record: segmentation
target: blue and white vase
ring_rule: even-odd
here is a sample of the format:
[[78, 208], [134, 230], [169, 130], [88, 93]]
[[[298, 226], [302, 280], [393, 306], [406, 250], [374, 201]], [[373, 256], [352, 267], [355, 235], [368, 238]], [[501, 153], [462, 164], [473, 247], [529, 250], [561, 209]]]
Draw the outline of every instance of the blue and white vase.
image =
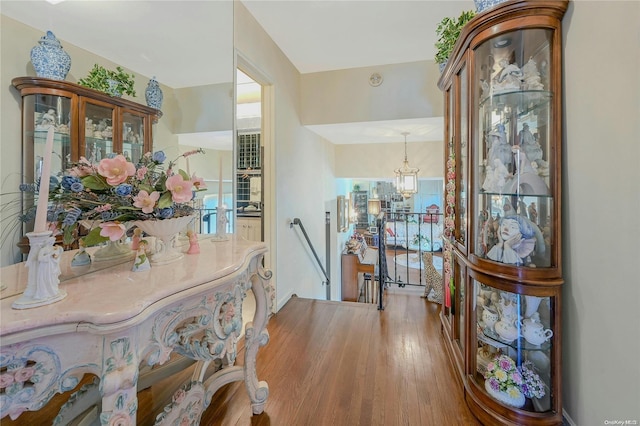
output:
[[476, 8], [476, 13], [480, 13], [497, 5], [506, 1], [508, 0], [474, 0], [474, 1]]
[[32, 64], [38, 77], [47, 78], [57, 80], [65, 80], [71, 66], [71, 58], [63, 49], [60, 43], [51, 31], [47, 31], [45, 36], [42, 36], [37, 45], [32, 48], [30, 56]]
[[107, 79], [108, 88], [106, 91], [106, 93], [113, 97], [122, 97], [122, 91], [118, 86], [118, 81], [111, 79]]
[[159, 85], [154, 76], [149, 82], [145, 92], [145, 97], [147, 105], [153, 108], [160, 110], [162, 105], [163, 99], [163, 93]]

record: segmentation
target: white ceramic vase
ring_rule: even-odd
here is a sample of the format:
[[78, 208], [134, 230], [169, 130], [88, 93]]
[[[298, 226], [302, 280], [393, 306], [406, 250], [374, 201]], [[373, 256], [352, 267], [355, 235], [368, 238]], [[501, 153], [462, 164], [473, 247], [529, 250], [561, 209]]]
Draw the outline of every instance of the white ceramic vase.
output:
[[538, 311], [539, 306], [542, 300], [542, 298], [537, 296], [525, 295], [525, 305], [526, 303], [525, 310], [525, 318], [529, 318]]
[[184, 256], [182, 252], [174, 248], [174, 241], [179, 232], [186, 228], [189, 223], [193, 220], [194, 216], [184, 216], [180, 217], [160, 220], [138, 220], [131, 223], [139, 228], [147, 234], [157, 238], [155, 250], [150, 256], [150, 264], [164, 264], [176, 261], [180, 259]]

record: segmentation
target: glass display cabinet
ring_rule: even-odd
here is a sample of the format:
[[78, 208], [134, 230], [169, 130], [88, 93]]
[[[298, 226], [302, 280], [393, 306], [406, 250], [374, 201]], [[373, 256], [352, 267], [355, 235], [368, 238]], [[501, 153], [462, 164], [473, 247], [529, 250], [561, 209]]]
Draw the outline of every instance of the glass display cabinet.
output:
[[445, 96], [447, 195], [447, 217], [451, 231], [443, 256], [452, 258], [449, 279], [450, 295], [441, 315], [446, 345], [465, 388], [465, 399], [472, 412], [483, 424], [562, 424], [561, 381], [561, 290], [562, 284], [560, 215], [562, 62], [561, 21], [568, 5], [567, 1], [512, 1], [505, 2], [478, 15], [465, 26], [438, 84]]
[[[152, 150], [152, 126], [162, 115], [161, 111], [118, 97], [113, 97], [101, 92], [68, 82], [35, 77], [20, 77], [12, 79], [12, 84], [22, 95], [23, 125], [23, 183], [34, 183], [40, 179], [47, 133], [50, 126], [54, 126], [54, 144], [51, 168], [52, 175], [60, 175], [83, 156], [93, 163], [97, 163], [103, 158], [113, 153], [123, 154], [135, 163], [147, 152]], [[33, 200], [23, 200], [24, 210], [28, 209]], [[26, 224], [24, 232], [30, 231], [33, 224]]]

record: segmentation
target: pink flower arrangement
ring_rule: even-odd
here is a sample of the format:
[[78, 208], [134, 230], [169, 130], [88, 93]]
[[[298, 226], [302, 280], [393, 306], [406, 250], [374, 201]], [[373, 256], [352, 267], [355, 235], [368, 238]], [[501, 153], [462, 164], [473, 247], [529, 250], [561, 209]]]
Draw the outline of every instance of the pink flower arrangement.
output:
[[[67, 171], [61, 180], [53, 185], [50, 191], [50, 205], [48, 213], [48, 222], [55, 224], [56, 231], [64, 234], [63, 242], [68, 245], [77, 238], [77, 228], [79, 224], [88, 225], [92, 228], [89, 234], [83, 238], [85, 246], [91, 246], [108, 240], [116, 241], [122, 237], [126, 230], [124, 222], [136, 220], [160, 220], [189, 215], [194, 212], [189, 202], [194, 198], [195, 192], [206, 189], [203, 178], [193, 175], [189, 176], [185, 171], [173, 168], [177, 160], [170, 161], [166, 171], [162, 165], [166, 158], [162, 150], [152, 154], [147, 152], [136, 165], [121, 155], [114, 155], [103, 159], [96, 165], [82, 157], [79, 162]], [[205, 152], [201, 149], [184, 153], [179, 157], [186, 157]]]
[[535, 371], [533, 365], [530, 361], [523, 362], [521, 366], [517, 367], [513, 359], [505, 355], [501, 355], [487, 365], [487, 370], [485, 374], [485, 379], [489, 382], [489, 386], [495, 391], [502, 391], [508, 393], [512, 398], [516, 398], [521, 394], [528, 398], [540, 398], [544, 396], [546, 385]]
[[506, 392], [511, 398], [518, 398], [522, 394], [521, 389], [523, 381], [522, 375], [512, 359], [505, 355], [501, 355], [489, 363], [488, 363], [485, 375], [485, 379], [489, 381], [490, 388], [496, 391]]

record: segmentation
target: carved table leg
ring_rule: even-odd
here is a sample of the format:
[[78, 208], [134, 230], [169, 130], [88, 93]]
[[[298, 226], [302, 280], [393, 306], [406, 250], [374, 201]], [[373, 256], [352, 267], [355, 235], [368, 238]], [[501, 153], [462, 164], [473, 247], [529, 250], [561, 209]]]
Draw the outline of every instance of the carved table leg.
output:
[[266, 290], [266, 286], [271, 276], [271, 271], [258, 270], [258, 274], [251, 277], [252, 289], [256, 302], [256, 309], [253, 321], [247, 323], [245, 335], [245, 351], [244, 374], [245, 385], [251, 402], [252, 410], [253, 414], [261, 414], [269, 394], [268, 384], [264, 381], [258, 381], [256, 370], [256, 356], [259, 348], [267, 344], [269, 340], [269, 334], [266, 328], [271, 302], [270, 297]]
[[102, 412], [100, 416], [101, 425], [136, 424], [137, 400], [138, 360], [135, 351], [130, 348], [130, 337], [122, 337], [112, 341], [108, 337], [104, 339], [103, 369], [100, 384], [100, 392], [102, 396]]

